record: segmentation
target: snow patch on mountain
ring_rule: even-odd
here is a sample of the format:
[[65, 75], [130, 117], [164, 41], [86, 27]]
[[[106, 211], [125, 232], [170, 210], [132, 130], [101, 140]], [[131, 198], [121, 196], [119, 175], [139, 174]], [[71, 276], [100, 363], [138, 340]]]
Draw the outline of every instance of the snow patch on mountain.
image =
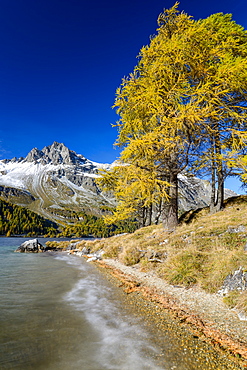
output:
[[51, 145], [40, 150], [36, 148], [32, 149], [25, 158], [14, 158], [11, 160], [0, 160], [0, 185], [4, 185], [13, 188], [24, 189], [30, 192], [39, 202], [39, 212], [49, 217], [49, 208], [55, 208], [60, 209], [65, 207], [80, 210], [89, 211], [95, 213], [99, 213], [99, 208], [104, 205], [111, 206], [115, 205], [114, 199], [108, 198], [104, 195], [96, 185], [95, 178], [99, 176], [99, 169], [109, 169], [113, 165], [94, 162], [87, 159], [82, 155], [70, 150], [63, 144], [55, 142]]

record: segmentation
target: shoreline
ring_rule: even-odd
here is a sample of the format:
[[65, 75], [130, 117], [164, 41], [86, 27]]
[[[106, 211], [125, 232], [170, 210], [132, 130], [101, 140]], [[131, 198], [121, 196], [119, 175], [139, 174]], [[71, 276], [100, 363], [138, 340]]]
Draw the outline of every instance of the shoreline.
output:
[[[229, 361], [234, 363], [237, 367], [226, 367], [226, 369], [247, 369], [247, 321], [241, 321], [236, 312], [226, 307], [220, 298], [214, 294], [210, 294], [196, 288], [191, 288], [187, 289], [179, 286], [171, 286], [151, 272], [142, 272], [136, 267], [132, 267], [124, 265], [117, 260], [108, 259], [93, 263], [103, 273], [129, 297], [142, 306], [141, 312], [148, 302], [153, 305], [151, 309], [153, 312], [159, 307], [160, 313], [154, 313], [155, 319], [160, 327], [162, 319], [162, 312], [167, 313], [175, 323], [175, 327], [185, 329], [191, 334], [191, 338], [195, 338], [202, 343], [206, 343], [223, 356], [227, 356]], [[140, 297], [143, 302], [140, 304]]]

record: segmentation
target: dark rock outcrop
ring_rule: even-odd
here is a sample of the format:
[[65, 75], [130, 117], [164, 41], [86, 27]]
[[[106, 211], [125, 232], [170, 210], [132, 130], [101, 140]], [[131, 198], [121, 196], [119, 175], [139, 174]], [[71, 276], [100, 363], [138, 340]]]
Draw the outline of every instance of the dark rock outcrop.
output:
[[15, 252], [24, 253], [38, 253], [43, 252], [45, 251], [45, 247], [41, 246], [43, 245], [39, 243], [38, 239], [32, 239], [34, 240], [30, 240], [26, 241], [19, 246], [15, 251]]
[[218, 291], [218, 294], [222, 295], [226, 295], [231, 291], [235, 291], [233, 290], [240, 291], [247, 290], [247, 272], [242, 269], [244, 268], [240, 267], [239, 269], [228, 275], [224, 281], [222, 288]]
[[5, 200], [8, 201], [12, 202], [19, 205], [26, 205], [30, 204], [35, 201], [35, 197], [28, 191], [23, 189], [21, 189], [5, 186], [0, 186], [0, 197]]
[[35, 147], [36, 148], [34, 148], [30, 151], [25, 159], [28, 162], [33, 162], [37, 163], [36, 162], [43, 157], [44, 153]]
[[246, 227], [244, 225], [240, 225], [237, 227], [231, 227], [229, 226], [227, 230], [228, 233], [242, 233], [246, 231]]

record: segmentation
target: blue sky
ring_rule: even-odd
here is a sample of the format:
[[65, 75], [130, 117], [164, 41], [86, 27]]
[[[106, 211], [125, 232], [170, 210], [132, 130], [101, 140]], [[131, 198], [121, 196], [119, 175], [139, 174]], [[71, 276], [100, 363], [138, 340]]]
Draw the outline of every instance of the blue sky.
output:
[[[130, 73], [137, 62], [136, 57], [141, 47], [149, 42], [149, 36], [155, 33], [157, 17], [163, 9], [171, 7], [176, 1], [172, 0], [127, 0], [123, 1], [53, 0], [0, 0], [0, 154], [0, 159], [24, 156], [34, 147], [41, 149], [55, 141], [62, 142], [70, 148], [90, 159], [99, 162], [113, 162], [119, 154], [112, 146], [117, 136], [116, 128], [110, 126], [118, 119], [112, 107], [116, 89], [120, 84], [122, 78]], [[235, 21], [247, 28], [247, 0], [210, 0], [203, 2], [196, 0], [181, 0], [179, 8], [197, 19], [206, 17], [215, 12], [232, 13]]]

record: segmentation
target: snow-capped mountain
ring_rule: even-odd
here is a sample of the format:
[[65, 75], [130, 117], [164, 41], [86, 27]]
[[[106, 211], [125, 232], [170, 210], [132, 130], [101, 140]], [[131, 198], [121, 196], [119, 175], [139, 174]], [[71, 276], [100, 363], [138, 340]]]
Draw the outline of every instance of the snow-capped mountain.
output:
[[95, 178], [99, 176], [97, 171], [101, 168], [110, 168], [111, 164], [101, 164], [88, 160], [82, 155], [68, 149], [64, 144], [55, 142], [51, 145], [45, 147], [41, 150], [35, 148], [31, 150], [25, 158], [14, 158], [11, 160], [0, 160], [0, 195], [17, 204], [27, 206], [31, 209], [48, 217], [58, 221], [64, 217], [61, 214], [61, 210], [71, 209], [69, 210], [90, 212], [94, 214], [101, 214], [100, 210], [101, 206], [114, 206], [114, 199], [104, 196], [95, 183]]
[[[99, 169], [108, 169], [115, 164], [101, 164], [88, 160], [84, 156], [69, 149], [63, 144], [55, 142], [51, 145], [45, 147], [41, 150], [35, 148], [31, 150], [25, 158], [14, 158], [11, 160], [0, 160], [0, 197], [19, 205], [24, 205], [42, 215], [58, 222], [63, 221], [70, 221], [65, 219], [67, 211], [83, 211], [92, 213], [98, 215], [102, 214], [104, 206], [115, 206], [115, 199], [109, 194], [102, 193], [96, 184], [95, 180], [99, 175]], [[195, 177], [188, 177], [180, 174], [179, 179], [179, 207], [181, 211], [185, 211], [207, 206], [210, 201], [211, 186], [209, 182]], [[229, 190], [226, 190], [226, 197], [237, 195]]]
[[[211, 185], [209, 181], [200, 179], [194, 176], [188, 176], [180, 174], [178, 177], [179, 195], [178, 204], [180, 211], [188, 211], [192, 209], [202, 208], [207, 206], [210, 204], [211, 192]], [[230, 197], [237, 196], [237, 195], [234, 191], [224, 188], [224, 198], [226, 199]]]

